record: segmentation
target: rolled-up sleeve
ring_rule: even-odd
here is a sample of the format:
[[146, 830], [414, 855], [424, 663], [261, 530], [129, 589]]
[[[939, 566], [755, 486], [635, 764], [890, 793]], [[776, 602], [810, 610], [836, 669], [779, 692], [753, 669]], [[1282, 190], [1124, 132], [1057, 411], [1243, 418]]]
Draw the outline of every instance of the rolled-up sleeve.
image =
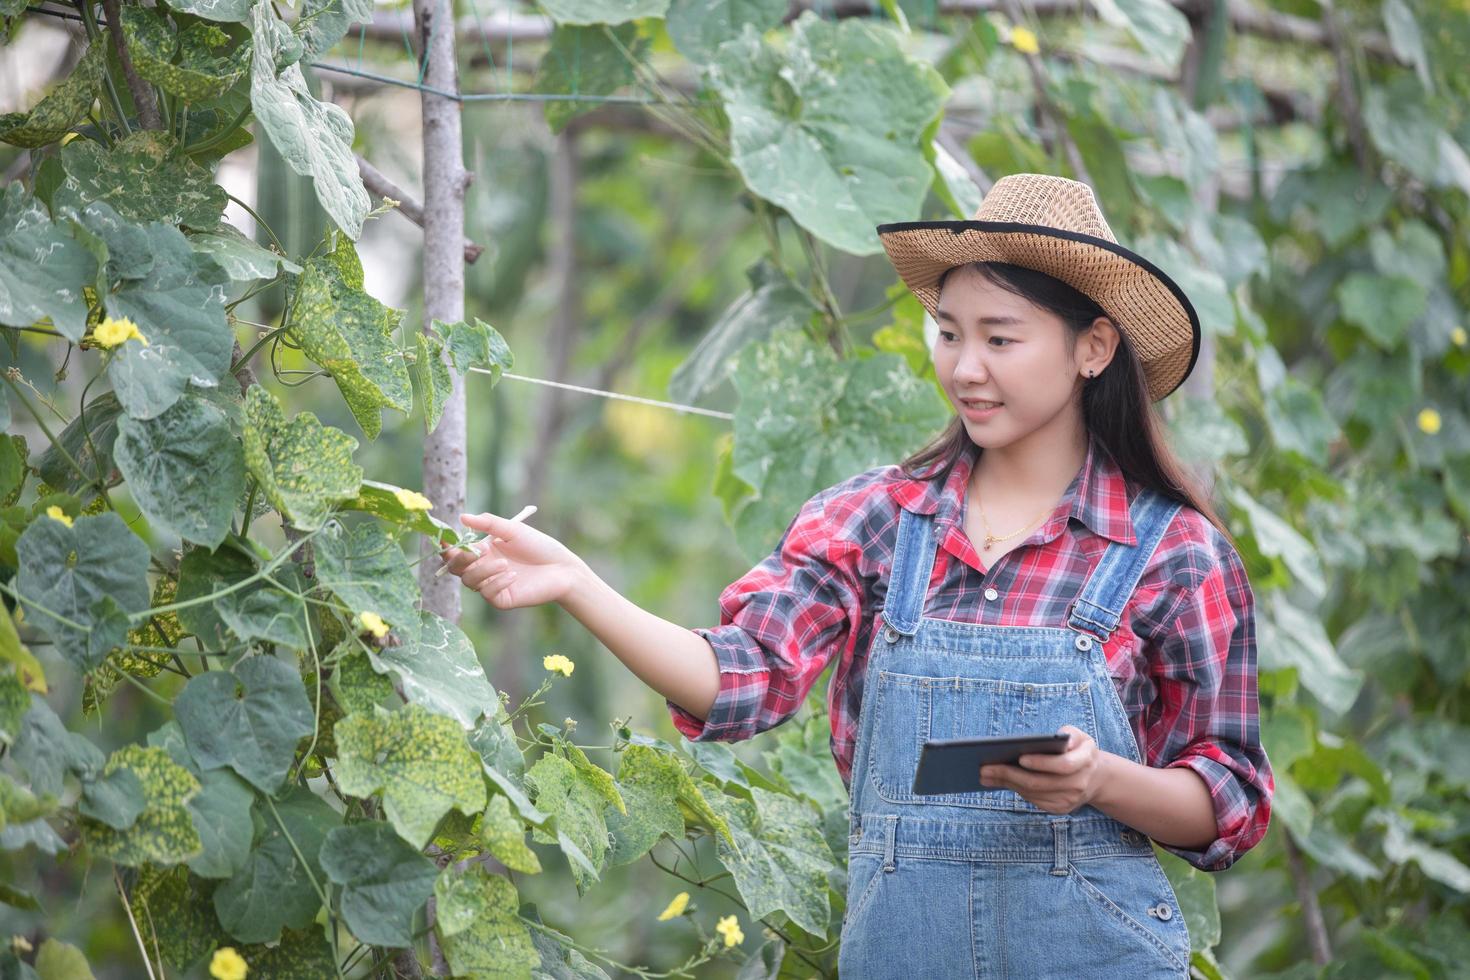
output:
[[691, 630], [706, 639], [715, 651], [720, 671], [720, 690], [704, 722], [666, 698], [674, 727], [692, 741], [739, 741], [778, 725], [796, 712], [833, 656], [855, 641], [860, 615], [860, 594], [846, 550], [830, 548], [830, 530], [824, 514], [824, 490], [807, 501], [788, 527], [774, 551], [720, 594], [720, 626]]
[[1269, 821], [1274, 778], [1261, 740], [1257, 688], [1255, 600], [1243, 567], [1235, 551], [1229, 548], [1198, 585], [1186, 594], [1162, 637], [1157, 657], [1151, 658], [1158, 693], [1146, 717], [1147, 764], [1159, 767], [1190, 767], [1202, 777], [1212, 798], [1217, 828], [1217, 838], [1200, 850], [1161, 845], [1200, 870], [1223, 871], [1264, 837]]

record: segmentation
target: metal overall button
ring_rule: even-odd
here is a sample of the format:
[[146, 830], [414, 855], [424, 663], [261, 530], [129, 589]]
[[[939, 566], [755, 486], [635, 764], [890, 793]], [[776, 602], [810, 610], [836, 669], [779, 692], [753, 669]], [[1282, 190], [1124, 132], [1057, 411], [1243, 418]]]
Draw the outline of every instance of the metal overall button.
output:
[[1079, 634], [1074, 641], [1075, 648], [1081, 651], [1086, 651], [1091, 649], [1094, 640], [1090, 636]]
[[1164, 921], [1168, 921], [1172, 918], [1173, 912], [1170, 906], [1164, 902], [1160, 902], [1155, 906], [1151, 907], [1147, 910], [1149, 915]]
[[1128, 844], [1136, 846], [1143, 842], [1143, 835], [1139, 832], [1132, 830], [1123, 830], [1121, 836], [1123, 841]]
[[891, 625], [886, 626], [883, 634], [885, 639], [891, 643], [897, 641], [900, 635], [898, 631]]

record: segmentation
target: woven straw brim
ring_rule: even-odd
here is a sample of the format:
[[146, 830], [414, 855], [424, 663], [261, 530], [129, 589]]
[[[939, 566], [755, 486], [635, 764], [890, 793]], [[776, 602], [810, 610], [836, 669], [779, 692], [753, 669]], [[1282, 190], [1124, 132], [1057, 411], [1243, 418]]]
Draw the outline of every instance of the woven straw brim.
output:
[[1065, 282], [1092, 298], [1124, 332], [1143, 364], [1152, 401], [1168, 396], [1189, 375], [1199, 354], [1200, 336], [1199, 317], [1181, 288], [1153, 263], [1116, 243], [1098, 237], [1031, 224], [969, 220], [890, 223], [877, 226], [879, 238], [900, 277], [930, 313], [935, 316], [939, 297], [938, 279], [946, 269], [976, 261], [1004, 262], [1038, 270]]

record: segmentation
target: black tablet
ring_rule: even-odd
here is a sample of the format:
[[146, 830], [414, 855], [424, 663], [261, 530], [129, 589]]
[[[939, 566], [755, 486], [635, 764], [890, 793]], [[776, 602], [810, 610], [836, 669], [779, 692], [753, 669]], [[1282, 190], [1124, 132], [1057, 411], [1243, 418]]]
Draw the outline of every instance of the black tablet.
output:
[[1067, 732], [1050, 734], [1030, 734], [1010, 736], [940, 739], [931, 739], [924, 742], [912, 788], [913, 793], [926, 795], [997, 790], [1002, 787], [981, 786], [979, 770], [982, 764], [999, 763], [1016, 764], [1021, 755], [1032, 753], [1061, 754], [1071, 738]]

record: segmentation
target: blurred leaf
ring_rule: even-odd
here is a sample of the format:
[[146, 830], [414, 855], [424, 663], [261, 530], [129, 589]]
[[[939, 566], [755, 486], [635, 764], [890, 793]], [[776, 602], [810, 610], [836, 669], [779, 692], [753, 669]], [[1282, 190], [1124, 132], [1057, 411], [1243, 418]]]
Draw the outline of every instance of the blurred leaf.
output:
[[1303, 685], [1328, 709], [1337, 714], [1345, 713], [1356, 699], [1364, 680], [1361, 672], [1350, 668], [1341, 661], [1319, 619], [1314, 615], [1292, 604], [1280, 592], [1272, 592], [1258, 608], [1259, 661], [1261, 669], [1276, 669], [1289, 666], [1298, 668]]
[[[634, 63], [642, 60], [645, 44], [639, 37], [636, 25], [629, 23], [611, 29], [603, 26], [571, 26], [571, 21], [555, 25], [550, 44], [537, 67], [536, 92], [552, 95], [607, 96], [634, 82]], [[543, 103], [547, 122], [553, 132], [561, 132], [570, 120], [597, 107], [596, 100], [552, 100]], [[547, 8], [557, 20], [558, 9], [587, 8], [594, 6], [585, 0], [549, 0]], [[627, 7], [647, 0], [626, 0], [619, 5]]]
[[752, 24], [761, 34], [779, 25], [788, 7], [784, 0], [670, 0], [665, 22], [668, 33], [675, 46], [693, 64], [708, 65], [715, 59], [719, 45], [729, 39], [741, 36], [744, 24]]
[[1197, 869], [1175, 855], [1156, 847], [1155, 853], [1172, 886], [1189, 929], [1191, 950], [1195, 952], [1205, 951], [1219, 944], [1221, 937], [1220, 911], [1217, 904], [1215, 878], [1210, 874]]
[[542, 6], [558, 25], [619, 24], [648, 17], [662, 18], [668, 6], [670, 0], [545, 0]]
[[1184, 14], [1165, 0], [1092, 0], [1093, 6], [1106, 23], [1126, 29], [1155, 64], [1171, 73], [1177, 68], [1191, 34], [1191, 28]]
[[58, 141], [80, 121], [85, 118], [97, 96], [106, 66], [105, 47], [88, 45], [69, 76], [59, 83], [29, 111], [4, 113], [0, 118], [0, 141], [21, 147], [38, 148]]
[[388, 947], [412, 947], [414, 915], [433, 893], [438, 870], [434, 863], [403, 841], [386, 823], [366, 822], [334, 829], [327, 834], [320, 851], [321, 867], [330, 881], [342, 887], [340, 911], [353, 935], [361, 942]]

